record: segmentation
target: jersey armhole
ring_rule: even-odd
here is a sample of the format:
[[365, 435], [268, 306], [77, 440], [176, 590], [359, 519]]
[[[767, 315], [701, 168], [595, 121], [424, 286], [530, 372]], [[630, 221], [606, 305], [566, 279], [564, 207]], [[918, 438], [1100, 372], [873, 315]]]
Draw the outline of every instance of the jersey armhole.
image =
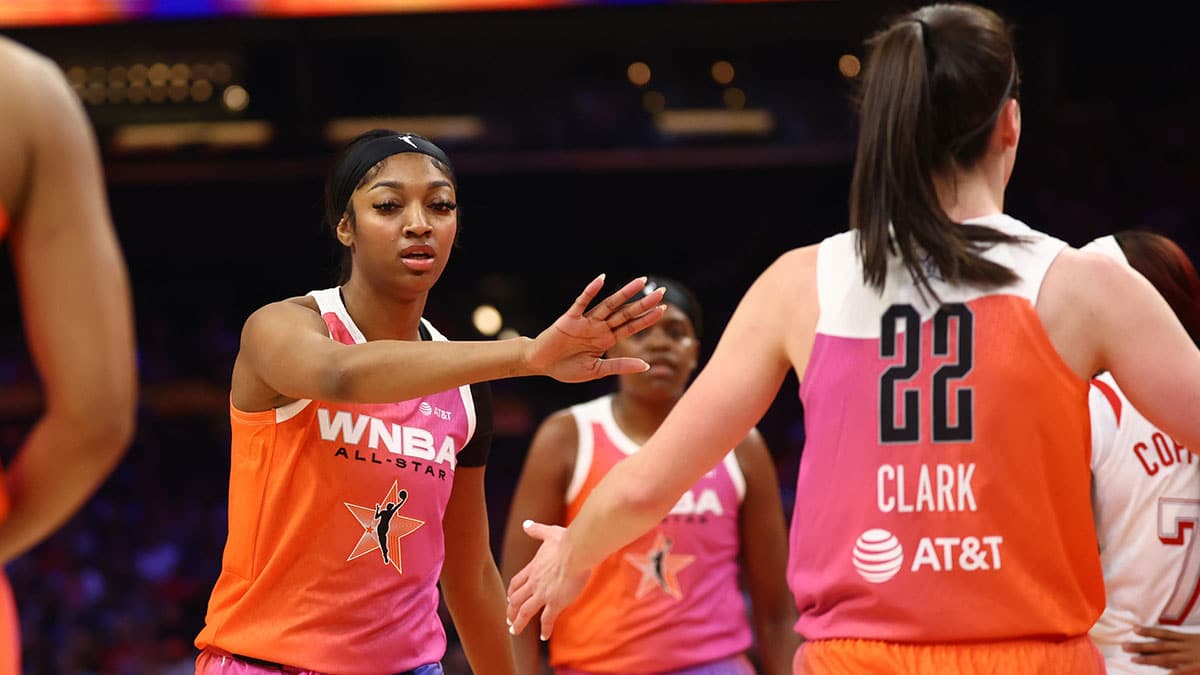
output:
[[1122, 404], [1119, 395], [1106, 383], [1093, 379], [1088, 398], [1089, 402], [1090, 432], [1091, 438], [1089, 464], [1093, 472], [1099, 468], [1115, 443], [1119, 426], [1119, 412]]
[[1112, 387], [1102, 380], [1098, 378], [1094, 378], [1090, 383], [1097, 388], [1107, 401], [1112, 410], [1118, 425], [1120, 424], [1123, 404], [1120, 397]]
[[579, 494], [582, 489], [590, 470], [594, 449], [594, 436], [591, 429], [591, 421], [577, 411], [572, 409], [571, 414], [576, 424], [578, 437], [577, 444], [577, 452], [572, 476], [564, 496], [565, 504], [570, 505]]
[[724, 465], [737, 494], [739, 504], [743, 503], [746, 493], [746, 483], [744, 475], [736, 456], [736, 452], [731, 451], [724, 457], [723, 461]]

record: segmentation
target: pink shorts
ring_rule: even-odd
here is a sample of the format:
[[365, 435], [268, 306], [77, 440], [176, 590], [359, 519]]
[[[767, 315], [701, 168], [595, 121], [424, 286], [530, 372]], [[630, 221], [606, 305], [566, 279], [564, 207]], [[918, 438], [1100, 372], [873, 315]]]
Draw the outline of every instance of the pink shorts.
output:
[[[677, 670], [660, 672], [646, 675], [755, 675], [755, 670], [745, 654], [738, 654], [730, 657]], [[565, 668], [555, 668], [555, 675], [602, 675], [596, 673], [592, 673]]]
[[[286, 666], [261, 665], [242, 660], [226, 652], [208, 647], [197, 657], [195, 675], [277, 675], [281, 673], [288, 675], [325, 675], [316, 671]], [[429, 664], [400, 675], [442, 675], [443, 671], [440, 664]], [[0, 672], [0, 675], [8, 674]]]

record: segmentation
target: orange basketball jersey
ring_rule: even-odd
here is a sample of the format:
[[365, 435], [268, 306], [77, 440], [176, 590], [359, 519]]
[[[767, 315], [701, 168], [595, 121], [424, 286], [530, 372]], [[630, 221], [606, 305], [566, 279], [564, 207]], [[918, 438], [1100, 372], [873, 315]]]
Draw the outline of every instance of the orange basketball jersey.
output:
[[[637, 673], [670, 672], [739, 655], [751, 646], [752, 636], [739, 584], [739, 516], [746, 483], [733, 451], [686, 492], [661, 524], [597, 565], [580, 597], [560, 615], [550, 641], [550, 663], [557, 668], [590, 673]], [[579, 440], [574, 474], [566, 495], [568, 524], [577, 516], [590, 492], [617, 463], [640, 448], [619, 428], [612, 413], [612, 395], [571, 407], [578, 428]]]
[[799, 472], [790, 546], [789, 579], [800, 615], [798, 631], [809, 639], [854, 638], [900, 642], [953, 643], [1032, 639], [1062, 639], [1085, 635], [1104, 607], [1104, 591], [1090, 501], [1088, 383], [1074, 374], [1053, 347], [1034, 308], [1043, 277], [1065, 244], [1002, 214], [973, 221], [1021, 238], [1022, 242], [992, 246], [981, 255], [1014, 271], [1018, 279], [998, 289], [979, 289], [948, 284], [928, 267], [940, 306], [921, 294], [897, 258], [891, 259], [883, 291], [864, 285], [854, 231], [834, 236], [820, 244], [817, 267], [820, 315], [811, 357], [801, 385], [807, 439]]
[[[415, 399], [387, 404], [347, 404], [304, 399], [264, 412], [243, 412], [231, 406], [232, 446], [228, 536], [220, 575], [213, 590], [204, 627], [195, 645], [312, 671], [350, 675], [402, 672], [441, 660], [447, 641], [437, 613], [439, 598], [437, 584], [444, 556], [443, 518], [458, 465], [482, 465], [470, 442], [477, 432], [474, 388], [466, 386]], [[346, 344], [366, 342], [335, 289], [313, 292], [333, 340]], [[434, 339], [444, 339], [422, 320], [422, 332]]]

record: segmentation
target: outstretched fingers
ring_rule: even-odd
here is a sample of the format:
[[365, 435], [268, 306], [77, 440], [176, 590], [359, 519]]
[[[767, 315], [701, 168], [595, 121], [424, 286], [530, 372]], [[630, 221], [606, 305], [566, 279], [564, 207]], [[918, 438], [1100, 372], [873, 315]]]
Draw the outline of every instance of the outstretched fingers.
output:
[[614, 328], [614, 337], [616, 341], [622, 340], [651, 326], [658, 321], [664, 316], [666, 310], [666, 306], [661, 304], [619, 326]]
[[576, 299], [567, 312], [567, 316], [583, 316], [584, 312], [592, 301], [603, 287], [606, 274], [601, 274], [590, 282]]
[[603, 359], [599, 360], [596, 369], [596, 378], [618, 375], [643, 373], [649, 369], [649, 365], [644, 361], [638, 358], [628, 357], [616, 357], [618, 358]]
[[608, 327], [615, 329], [628, 322], [645, 314], [656, 306], [661, 304], [666, 290], [663, 286], [649, 293], [644, 297], [625, 305], [611, 315], [607, 320]]
[[587, 318], [606, 321], [632, 297], [644, 287], [647, 280], [647, 277], [640, 277], [629, 282], [620, 289], [606, 298], [586, 314]]

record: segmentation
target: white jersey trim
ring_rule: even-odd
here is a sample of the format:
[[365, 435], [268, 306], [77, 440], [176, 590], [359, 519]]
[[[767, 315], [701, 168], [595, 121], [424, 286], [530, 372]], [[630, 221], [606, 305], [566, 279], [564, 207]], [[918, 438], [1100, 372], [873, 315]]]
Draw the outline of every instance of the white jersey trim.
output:
[[311, 403], [312, 399], [298, 399], [288, 404], [275, 408], [275, 417], [276, 424], [280, 424], [293, 418], [299, 414]]
[[615, 419], [613, 408], [614, 398], [611, 394], [602, 398], [605, 404], [597, 406], [595, 410], [595, 420], [601, 424], [609, 438], [620, 451], [627, 456], [633, 455], [640, 449], [640, 445], [631, 439], [619, 426]]
[[1128, 265], [1128, 260], [1119, 244], [1113, 235], [1108, 235], [1095, 239], [1083, 246], [1080, 250], [1086, 252], [1095, 252], [1112, 258], [1123, 264]]
[[[591, 425], [599, 423], [610, 440], [623, 455], [630, 456], [637, 452], [641, 446], [631, 439], [617, 424], [613, 411], [614, 396], [610, 394], [590, 401], [572, 406], [570, 410], [576, 422], [579, 439], [575, 467], [565, 495], [566, 504], [577, 498], [590, 471], [594, 453], [594, 438]], [[745, 477], [737, 460], [735, 451], [731, 450], [723, 459], [722, 462], [738, 496], [739, 505], [743, 502], [746, 490]]]
[[746, 483], [744, 475], [737, 459], [735, 451], [731, 451], [722, 460], [731, 481], [737, 494], [739, 504], [743, 503], [746, 492]]
[[308, 294], [316, 299], [319, 309], [322, 314], [329, 312], [334, 313], [345, 327], [356, 344], [363, 344], [367, 342], [363, 334], [351, 318], [342, 300], [339, 288], [335, 288], [313, 291]]
[[[826, 239], [819, 245], [817, 267], [819, 316], [816, 332], [837, 337], [872, 339], [879, 338], [880, 317], [889, 305], [908, 304], [916, 308], [923, 321], [933, 316], [937, 309], [931, 298], [923, 296], [898, 256], [889, 257], [886, 285], [880, 292], [864, 283], [861, 263], [857, 248], [858, 232], [847, 231]], [[1067, 243], [1035, 230], [1003, 213], [969, 220], [968, 223], [986, 225], [1003, 232], [1024, 238], [1024, 243], [994, 245], [983, 252], [982, 257], [1012, 269], [1020, 277], [1011, 285], [995, 288], [980, 288], [947, 284], [934, 273], [929, 282], [943, 303], [966, 302], [990, 295], [1017, 295], [1035, 304], [1048, 268]]]
[[[320, 313], [332, 312], [338, 317], [356, 344], [365, 344], [367, 341], [364, 335], [349, 315], [342, 300], [339, 288], [335, 288], [311, 291], [308, 295], [316, 299]], [[463, 448], [472, 440], [477, 424], [477, 415], [469, 384], [458, 387], [468, 422], [467, 433], [463, 442]], [[288, 408], [301, 402], [297, 401], [277, 410], [277, 422], [286, 420], [303, 410], [304, 405], [293, 411]], [[447, 341], [446, 337], [442, 334], [428, 321], [422, 317], [419, 321], [428, 331], [433, 341]], [[279, 419], [281, 414], [287, 415], [283, 419]]]
[[580, 493], [590, 472], [594, 454], [594, 436], [591, 428], [596, 416], [595, 410], [599, 407], [609, 405], [608, 396], [573, 406], [569, 409], [575, 421], [578, 437], [575, 463], [571, 479], [564, 495], [565, 504], [570, 504]]
[[[1114, 451], [1120, 424], [1110, 401], [1100, 388], [1093, 384], [1089, 388], [1089, 405], [1091, 425], [1092, 449], [1090, 462], [1093, 473], [1097, 471], [1109, 454]], [[1121, 400], [1122, 409], [1129, 405], [1110, 374], [1106, 372], [1096, 378], [1109, 386]]]
[[[307, 294], [315, 299], [320, 313], [335, 312], [351, 332], [352, 336], [356, 333], [361, 334], [345, 312], [344, 307], [340, 301], [340, 295], [337, 288], [311, 292]], [[313, 399], [298, 399], [290, 403], [275, 408], [275, 424], [280, 424], [292, 419], [304, 411]]]
[[[468, 429], [463, 445], [464, 448], [472, 439], [476, 429], [477, 421], [476, 411], [470, 385], [463, 385], [458, 388], [466, 413], [468, 421]], [[420, 320], [428, 331], [433, 341], [448, 341], [448, 339], [442, 334], [427, 320], [422, 317]]]

